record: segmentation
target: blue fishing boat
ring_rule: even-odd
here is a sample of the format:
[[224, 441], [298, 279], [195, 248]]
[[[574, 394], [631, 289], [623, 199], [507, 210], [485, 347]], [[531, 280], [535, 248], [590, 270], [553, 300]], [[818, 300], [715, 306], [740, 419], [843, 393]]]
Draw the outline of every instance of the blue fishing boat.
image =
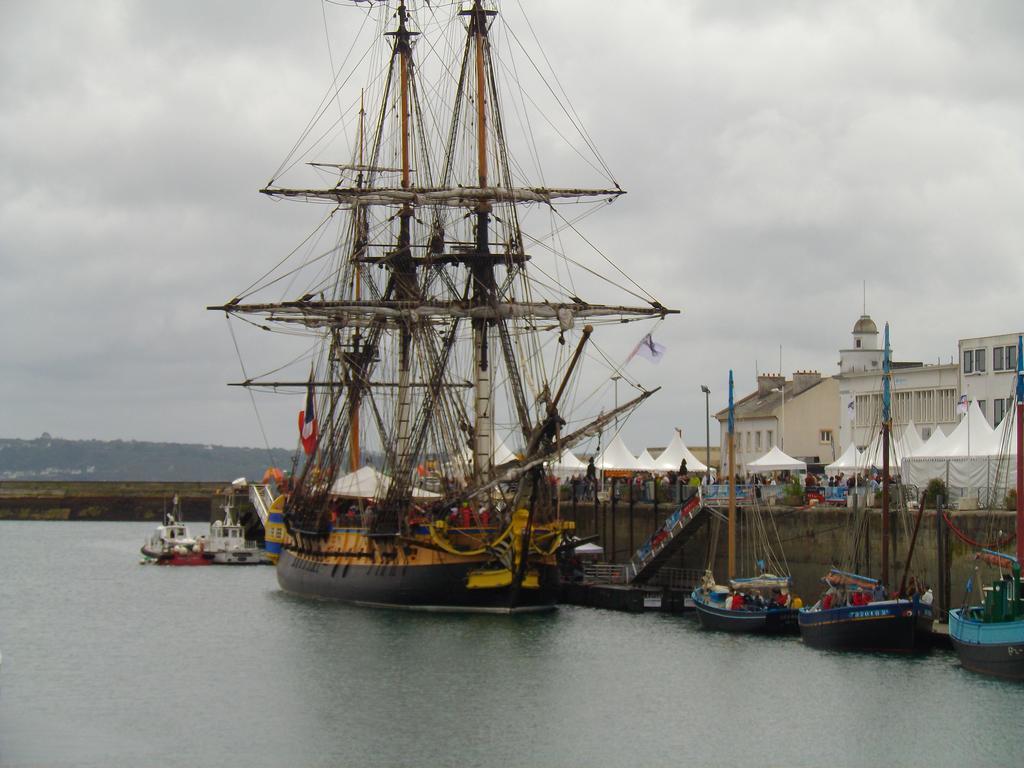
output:
[[[775, 571], [781, 568], [774, 550], [763, 536], [764, 526], [754, 525], [751, 530], [762, 533], [755, 564], [759, 573], [754, 577], [734, 578], [736, 555], [736, 496], [735, 489], [733, 373], [729, 373], [729, 414], [727, 440], [729, 474], [728, 553], [728, 586], [716, 582], [709, 566], [701, 583], [691, 594], [698, 618], [703, 627], [723, 631], [762, 634], [794, 634], [798, 631], [797, 610], [802, 603], [790, 594], [791, 580], [788, 575], [779, 576], [765, 570], [770, 567]], [[749, 513], [760, 514], [756, 506]]]
[[981, 605], [951, 609], [949, 613], [949, 633], [962, 666], [975, 672], [1007, 679], [1024, 680], [1024, 598], [1021, 581], [1021, 563], [1024, 559], [1024, 422], [1024, 337], [1018, 336], [1016, 398], [1016, 557], [984, 549], [979, 558], [1001, 569], [1000, 577], [983, 590], [984, 599]]
[[[802, 641], [812, 647], [825, 649], [894, 652], [906, 652], [928, 647], [931, 642], [931, 631], [934, 619], [930, 591], [920, 595], [915, 580], [905, 572], [895, 595], [889, 593], [889, 555], [890, 493], [891, 371], [888, 323], [884, 332], [882, 419], [882, 549], [881, 580], [837, 569], [831, 569], [824, 579], [828, 590], [814, 605], [800, 609], [797, 617]], [[911, 560], [923, 509], [919, 508], [907, 559], [908, 567]]]

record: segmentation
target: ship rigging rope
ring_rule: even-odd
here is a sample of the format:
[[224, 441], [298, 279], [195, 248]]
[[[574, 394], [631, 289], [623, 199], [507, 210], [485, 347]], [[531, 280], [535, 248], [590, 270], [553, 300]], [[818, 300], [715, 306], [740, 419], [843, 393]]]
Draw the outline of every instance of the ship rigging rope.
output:
[[946, 523], [953, 532], [960, 540], [969, 545], [976, 548], [996, 550], [1000, 549], [1005, 546], [1016, 538], [1016, 534], [1012, 531], [993, 544], [983, 544], [970, 537], [958, 528], [952, 521], [944, 509], [942, 515]]
[[505, 27], [506, 33], [512, 36], [523, 51], [528, 61], [533, 65], [544, 82], [552, 92], [557, 102], [562, 106], [571, 123], [576, 126], [577, 130], [597, 159], [610, 179], [614, 182], [614, 177], [609, 167], [598, 151], [596, 145], [584, 129], [582, 122], [566, 93], [549, 61], [521, 2], [517, 2], [526, 24], [544, 60], [552, 74], [554, 80], [568, 105], [568, 109], [564, 106], [531, 57], [526, 53], [525, 48], [507, 24]]
[[[274, 460], [272, 451], [255, 401], [254, 394], [250, 389], [249, 394], [255, 414], [269, 459], [269, 466], [274, 466]], [[244, 378], [248, 378], [243, 359], [231, 324], [229, 315], [225, 312], [225, 318], [236, 352], [242, 372]]]

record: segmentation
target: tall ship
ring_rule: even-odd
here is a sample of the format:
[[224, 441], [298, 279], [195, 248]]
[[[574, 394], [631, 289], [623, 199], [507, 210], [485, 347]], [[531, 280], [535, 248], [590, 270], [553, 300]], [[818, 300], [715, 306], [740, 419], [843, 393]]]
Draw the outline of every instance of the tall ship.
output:
[[[315, 175], [317, 183], [286, 184], [277, 173], [261, 192], [274, 198], [325, 204], [323, 223], [296, 250], [237, 296], [216, 307], [235, 324], [304, 337], [306, 353], [238, 383], [253, 388], [307, 394], [299, 422], [302, 458], [276, 498], [257, 490], [252, 496], [266, 505], [268, 554], [275, 558], [279, 585], [288, 592], [366, 605], [427, 610], [514, 612], [554, 608], [559, 584], [558, 555], [575, 525], [562, 517], [554, 475], [558, 458], [625, 416], [656, 391], [639, 385], [625, 402], [608, 407], [610, 385], [625, 375], [614, 351], [597, 343], [599, 332], [646, 320], [629, 338], [646, 339], [654, 351], [650, 325], [673, 313], [609, 260], [578, 230], [581, 219], [624, 194], [565, 104], [559, 116], [571, 119], [576, 145], [556, 153], [561, 168], [566, 157], [583, 154], [604, 183], [586, 187], [546, 186], [539, 156], [546, 143], [566, 136], [527, 93], [524, 80], [533, 80], [550, 94], [559, 93], [557, 77], [540, 77], [542, 57], [517, 60], [517, 48], [533, 31], [503, 28], [496, 3], [471, 0], [465, 3], [351, 2], [352, 22], [373, 31], [374, 44], [345, 54], [366, 77], [361, 88], [349, 73], [339, 73], [304, 136], [310, 146], [292, 153], [280, 168]], [[348, 143], [335, 137], [340, 125]]]

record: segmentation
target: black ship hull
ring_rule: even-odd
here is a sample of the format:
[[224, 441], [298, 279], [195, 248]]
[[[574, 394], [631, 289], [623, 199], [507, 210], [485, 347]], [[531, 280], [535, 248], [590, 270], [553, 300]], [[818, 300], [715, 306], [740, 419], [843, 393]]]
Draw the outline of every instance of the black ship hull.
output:
[[812, 647], [821, 649], [888, 652], [910, 652], [929, 648], [933, 618], [931, 606], [903, 600], [856, 606], [846, 606], [822, 610], [802, 609], [799, 613], [799, 628], [803, 642]]
[[699, 621], [703, 627], [714, 630], [740, 633], [782, 635], [799, 633], [797, 610], [787, 608], [728, 610], [710, 605], [695, 589], [692, 597]]
[[283, 590], [295, 594], [366, 606], [425, 611], [510, 613], [552, 610], [556, 607], [559, 589], [559, 574], [557, 566], [542, 564], [530, 567], [538, 572], [538, 586], [534, 588], [522, 587], [516, 590], [506, 587], [472, 589], [467, 587], [469, 573], [480, 568], [481, 563], [475, 560], [464, 563], [412, 565], [393, 564], [331, 563], [312, 555], [303, 555], [285, 548], [277, 565], [278, 582]]

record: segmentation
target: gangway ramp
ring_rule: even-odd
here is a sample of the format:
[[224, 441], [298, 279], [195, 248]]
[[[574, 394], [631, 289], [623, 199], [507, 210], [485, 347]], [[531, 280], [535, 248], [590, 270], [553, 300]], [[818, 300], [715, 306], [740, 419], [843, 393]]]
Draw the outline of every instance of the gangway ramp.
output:
[[262, 524], [266, 528], [268, 522], [270, 510], [274, 500], [273, 496], [268, 485], [262, 484], [249, 484], [248, 488], [250, 501], [255, 509]]
[[710, 514], [710, 510], [704, 503], [702, 494], [699, 492], [669, 515], [662, 527], [643, 545], [639, 548], [626, 567], [625, 579], [627, 583], [643, 584], [652, 578], [658, 571], [706, 521]]

